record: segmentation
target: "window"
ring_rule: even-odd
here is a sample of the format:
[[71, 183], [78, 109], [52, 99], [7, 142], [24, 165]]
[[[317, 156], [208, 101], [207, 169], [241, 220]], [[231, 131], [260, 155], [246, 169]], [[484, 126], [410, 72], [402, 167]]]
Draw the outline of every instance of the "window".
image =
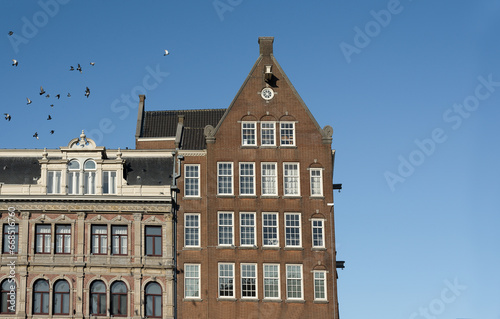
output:
[[149, 256], [162, 256], [162, 230], [161, 226], [147, 226], [145, 227], [146, 239], [146, 255]]
[[55, 226], [56, 248], [56, 254], [70, 254], [71, 250], [71, 226], [69, 225], [57, 225]]
[[311, 196], [323, 196], [322, 169], [320, 168], [312, 168], [314, 169], [310, 169], [310, 180], [311, 192]]
[[287, 280], [286, 284], [287, 294], [287, 299], [303, 299], [302, 272], [302, 265], [286, 265], [286, 274]]
[[219, 297], [223, 298], [224, 297], [234, 297], [234, 289], [233, 285], [234, 279], [234, 264], [220, 263], [219, 266]]
[[284, 163], [284, 196], [296, 196], [300, 195], [300, 191], [299, 168], [299, 163]]
[[263, 213], [262, 223], [263, 229], [263, 246], [279, 247], [278, 224], [278, 213]]
[[240, 246], [256, 246], [255, 235], [255, 225], [256, 227], [255, 218], [255, 213], [240, 213]]
[[1, 282], [0, 301], [0, 314], [15, 314], [16, 310], [17, 297], [16, 295], [17, 291], [16, 282], [12, 279], [6, 279]]
[[324, 236], [324, 220], [320, 219], [313, 219], [311, 220], [312, 226], [312, 247], [315, 248], [323, 248], [325, 247]]
[[261, 188], [262, 195], [277, 196], [277, 174], [276, 163], [261, 163], [261, 179], [262, 183]]
[[256, 264], [241, 264], [241, 298], [257, 298], [257, 275]]
[[242, 122], [242, 145], [245, 146], [255, 146], [256, 144], [256, 122]]
[[301, 227], [300, 217], [301, 217], [300, 213], [286, 213], [285, 216], [285, 247], [301, 247], [301, 237], [300, 233]]
[[51, 251], [51, 245], [52, 241], [51, 236], [51, 225], [36, 225], [36, 251], [34, 252], [41, 254], [49, 254]]
[[111, 315], [116, 316], [127, 316], [127, 288], [125, 284], [121, 281], [115, 281], [111, 286]]
[[275, 299], [280, 299], [280, 281], [279, 264], [264, 264], [263, 268], [264, 270], [264, 298]]
[[200, 166], [198, 165], [190, 165], [186, 164], [185, 167], [185, 196], [197, 197], [200, 196], [200, 179], [199, 170]]
[[84, 164], [84, 179], [83, 183], [84, 187], [84, 194], [95, 194], [95, 189], [96, 163], [92, 160], [87, 160]]
[[233, 163], [229, 162], [219, 162], [218, 165], [218, 195], [233, 195]]
[[107, 225], [93, 225], [91, 226], [92, 246], [92, 254], [97, 255], [107, 255], [108, 239], [108, 229]]
[[106, 299], [106, 286], [102, 281], [98, 280], [92, 283], [90, 289], [90, 314], [98, 316], [105, 316], [107, 313], [106, 308], [107, 310]]
[[221, 246], [230, 246], [234, 245], [233, 236], [233, 212], [218, 212], [218, 244]]
[[199, 214], [185, 214], [185, 223], [184, 227], [185, 235], [185, 241], [184, 243], [185, 247], [199, 247], [200, 245], [200, 235]]
[[68, 170], [68, 193], [71, 194], [80, 194], [80, 163], [76, 160], [72, 160], [67, 164]]
[[35, 282], [33, 292], [33, 314], [45, 315], [49, 315], [49, 286], [48, 281], [41, 279]]
[[128, 253], [127, 249], [128, 247], [128, 227], [124, 225], [124, 226], [113, 225], [111, 228], [112, 234], [112, 254], [115, 255], [127, 255]]
[[326, 271], [315, 271], [313, 272], [314, 278], [314, 299], [317, 300], [325, 300], [327, 299], [326, 294]]
[[69, 315], [70, 295], [70, 288], [68, 282], [64, 280], [59, 280], [54, 284], [53, 314], [56, 315]]
[[103, 194], [116, 194], [116, 171], [104, 171], [103, 173], [102, 190]]
[[255, 195], [255, 164], [253, 163], [240, 163], [240, 195]]
[[276, 145], [275, 138], [275, 122], [261, 122], [261, 145], [266, 146], [274, 146]]
[[145, 292], [145, 307], [146, 317], [151, 318], [161, 318], [162, 314], [162, 292], [161, 288], [159, 284], [154, 282], [152, 282], [146, 285]]
[[60, 194], [61, 192], [61, 172], [59, 171], [48, 171], [47, 178], [47, 193], [50, 194]]
[[283, 146], [294, 146], [295, 144], [295, 131], [294, 122], [281, 122], [280, 125], [280, 144]]
[[185, 290], [185, 298], [200, 298], [200, 264], [185, 264], [184, 270], [185, 272], [185, 280], [184, 284]]
[[3, 226], [3, 242], [2, 240], [3, 245], [2, 252], [6, 254], [16, 254], [18, 253], [19, 231], [19, 225], [17, 224], [13, 225], [5, 224]]

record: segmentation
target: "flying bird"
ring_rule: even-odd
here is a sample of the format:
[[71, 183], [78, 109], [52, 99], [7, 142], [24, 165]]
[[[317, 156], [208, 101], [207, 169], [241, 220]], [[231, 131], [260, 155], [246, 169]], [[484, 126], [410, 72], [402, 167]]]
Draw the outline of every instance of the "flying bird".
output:
[[48, 94], [47, 93], [46, 98], [49, 98], [50, 96], [50, 94]]
[[36, 131], [35, 134], [32, 136], [35, 137], [38, 141], [39, 137], [38, 139], [38, 134]]
[[74, 71], [74, 67], [72, 66], [70, 66], [70, 71]]
[[77, 70], [81, 72], [79, 73], [82, 73], [82, 69], [79, 63], [77, 69]]
[[50, 134], [54, 134], [54, 130], [52, 130], [51, 129]]
[[53, 108], [54, 106], [54, 104], [49, 105]]
[[4, 113], [5, 117], [6, 120], [10, 121], [11, 119], [11, 115], [7, 113]]
[[14, 59], [12, 59], [13, 63], [12, 66], [16, 66], [17, 68], [18, 64], [18, 61]]
[[28, 97], [27, 99], [27, 103], [28, 105], [32, 103], [32, 102]]
[[90, 65], [93, 66], [96, 64], [94, 62], [90, 62]]
[[47, 120], [51, 120], [52, 119], [50, 115], [49, 114]]
[[85, 95], [87, 98], [88, 98], [90, 94], [90, 89], [87, 87], [86, 86]]
[[60, 94], [58, 94], [56, 96], [58, 100], [60, 98]]
[[165, 52], [164, 51], [164, 56], [170, 55], [169, 54], [168, 50], [164, 50]]
[[13, 31], [9, 31], [8, 35], [11, 36], [13, 35]]
[[72, 96], [71, 95], [69, 92], [67, 95], [68, 98]]
[[42, 95], [46, 93], [41, 85], [40, 90], [40, 95]]

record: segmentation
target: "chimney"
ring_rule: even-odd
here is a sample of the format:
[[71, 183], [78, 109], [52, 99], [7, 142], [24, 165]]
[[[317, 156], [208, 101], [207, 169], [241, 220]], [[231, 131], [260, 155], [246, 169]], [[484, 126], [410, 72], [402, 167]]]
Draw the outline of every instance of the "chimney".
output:
[[272, 55], [273, 53], [273, 45], [274, 37], [259, 37], [258, 41], [260, 49], [260, 55]]
[[141, 136], [142, 130], [142, 125], [145, 109], [145, 102], [146, 96], [144, 95], [139, 95], [139, 101], [138, 114], [136, 128], [136, 133], [135, 138], [136, 136], [136, 141]]

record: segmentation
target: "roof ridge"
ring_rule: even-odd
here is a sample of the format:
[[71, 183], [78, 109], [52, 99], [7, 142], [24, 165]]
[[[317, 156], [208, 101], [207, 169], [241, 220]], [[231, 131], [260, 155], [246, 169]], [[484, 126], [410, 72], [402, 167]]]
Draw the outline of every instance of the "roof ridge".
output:
[[209, 111], [224, 111], [228, 109], [226, 108], [219, 108], [215, 109], [196, 109], [172, 110], [155, 110], [145, 111], [146, 113], [149, 112], [184, 112]]

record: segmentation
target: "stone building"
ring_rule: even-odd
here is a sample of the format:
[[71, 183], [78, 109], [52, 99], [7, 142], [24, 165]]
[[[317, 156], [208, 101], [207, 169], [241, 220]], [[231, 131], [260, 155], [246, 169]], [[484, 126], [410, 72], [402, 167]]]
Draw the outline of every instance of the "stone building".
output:
[[0, 275], [1, 296], [0, 318], [89, 318], [99, 317], [152, 318], [174, 318], [174, 265], [171, 181], [173, 158], [170, 153], [161, 151], [109, 150], [98, 146], [82, 132], [81, 136], [70, 141], [66, 148], [46, 150], [0, 150], [0, 225], [2, 232], [0, 239], [1, 254]]

